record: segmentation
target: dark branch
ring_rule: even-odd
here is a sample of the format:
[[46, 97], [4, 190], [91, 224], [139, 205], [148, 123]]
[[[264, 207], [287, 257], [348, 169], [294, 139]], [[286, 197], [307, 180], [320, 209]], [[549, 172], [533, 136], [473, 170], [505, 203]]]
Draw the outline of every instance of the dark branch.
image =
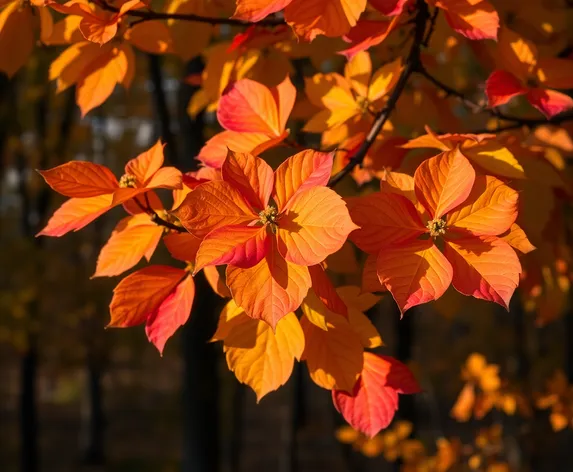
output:
[[427, 5], [424, 0], [417, 0], [417, 11], [415, 19], [415, 26], [413, 43], [406, 61], [405, 66], [384, 108], [378, 113], [372, 126], [365, 140], [356, 153], [349, 161], [346, 166], [331, 178], [328, 184], [329, 187], [333, 187], [352, 171], [356, 166], [361, 164], [381, 130], [395, 108], [398, 101], [406, 86], [409, 79], [413, 72], [419, 68], [420, 60], [420, 52], [425, 38], [426, 26], [429, 17], [429, 13]]
[[558, 125], [564, 122], [573, 120], [573, 112], [564, 113], [549, 119], [543, 118], [527, 118], [508, 115], [495, 108], [488, 108], [473, 101], [460, 92], [445, 84], [433, 76], [420, 64], [416, 71], [424, 77], [439, 89], [445, 92], [446, 96], [451, 96], [459, 100], [465, 106], [474, 113], [486, 113], [501, 120], [511, 122], [511, 124], [501, 125], [493, 129], [474, 130], [472, 134], [489, 133], [496, 133], [518, 129], [523, 127], [527, 127], [533, 129], [540, 126], [549, 124]]
[[[259, 26], [265, 26], [270, 27], [284, 25], [287, 23], [282, 19], [274, 18], [267, 18], [255, 23], [238, 19], [202, 16], [194, 14], [183, 14], [158, 12], [150, 10], [129, 10], [126, 14], [126, 16], [140, 19], [135, 23], [156, 20], [176, 20], [205, 23], [213, 25], [226, 25], [247, 27], [255, 24]], [[94, 0], [94, 2], [103, 9], [115, 13], [119, 13], [119, 8], [109, 4], [106, 0]]]

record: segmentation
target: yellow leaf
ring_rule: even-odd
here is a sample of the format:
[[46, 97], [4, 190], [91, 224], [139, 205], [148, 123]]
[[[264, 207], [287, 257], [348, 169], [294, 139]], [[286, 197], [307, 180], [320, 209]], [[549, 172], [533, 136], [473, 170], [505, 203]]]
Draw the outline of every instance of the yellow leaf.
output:
[[327, 319], [327, 332], [313, 325], [304, 315], [300, 322], [304, 333], [306, 344], [302, 359], [306, 361], [311, 377], [316, 384], [326, 389], [334, 389], [352, 392], [363, 365], [363, 347], [359, 337], [348, 322], [342, 316], [331, 313]]
[[244, 312], [238, 317], [243, 317], [244, 321], [231, 328], [223, 341], [228, 366], [230, 370], [234, 372], [239, 381], [248, 385], [256, 392], [258, 402], [268, 393], [277, 389], [287, 382], [292, 372], [295, 358], [299, 360], [304, 349], [305, 341], [302, 329], [298, 320], [294, 313], [289, 313], [278, 322], [275, 334], [267, 323], [249, 318]]

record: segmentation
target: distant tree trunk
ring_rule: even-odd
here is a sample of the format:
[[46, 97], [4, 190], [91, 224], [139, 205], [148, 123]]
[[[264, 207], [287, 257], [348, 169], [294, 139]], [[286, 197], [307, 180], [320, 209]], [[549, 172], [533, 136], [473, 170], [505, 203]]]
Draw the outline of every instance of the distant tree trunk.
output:
[[[183, 439], [182, 472], [217, 472], [219, 468], [219, 454], [218, 413], [219, 409], [218, 380], [218, 347], [207, 342], [214, 333], [217, 322], [216, 308], [217, 301], [203, 274], [195, 276], [196, 295], [190, 319], [182, 328], [182, 351], [184, 370], [182, 398], [183, 406]], [[177, 100], [178, 104], [177, 114], [182, 148], [178, 148], [172, 125], [159, 57], [149, 55], [150, 78], [153, 83], [155, 111], [163, 141], [167, 144], [166, 152], [171, 164], [176, 166], [184, 172], [196, 168], [196, 162], [192, 158], [197, 155], [204, 142], [202, 136], [203, 125], [202, 116], [193, 121], [186, 115], [186, 106], [196, 88], [184, 83], [180, 84]], [[200, 73], [203, 67], [201, 60], [197, 58], [188, 64], [188, 73]]]
[[91, 355], [87, 362], [86, 377], [87, 407], [85, 420], [83, 463], [87, 465], [99, 466], [105, 464], [105, 415], [103, 405], [103, 393], [102, 378], [103, 374], [102, 363], [92, 355]]
[[38, 469], [38, 422], [36, 392], [37, 388], [38, 355], [36, 337], [32, 335], [28, 335], [28, 346], [21, 359], [20, 395], [19, 400], [20, 422], [20, 467], [21, 472], [36, 472]]

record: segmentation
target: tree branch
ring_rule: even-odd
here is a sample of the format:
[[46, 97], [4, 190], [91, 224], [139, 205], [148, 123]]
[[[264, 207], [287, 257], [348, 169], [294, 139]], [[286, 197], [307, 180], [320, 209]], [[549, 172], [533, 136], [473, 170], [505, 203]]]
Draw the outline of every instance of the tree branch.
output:
[[[177, 20], [204, 23], [215, 25], [221, 25], [240, 26], [247, 27], [252, 25], [265, 26], [270, 27], [275, 26], [286, 25], [285, 19], [273, 18], [264, 19], [255, 23], [248, 21], [231, 18], [210, 17], [193, 14], [185, 14], [158, 12], [150, 10], [129, 10], [125, 15], [134, 18], [139, 18], [138, 23], [155, 20]], [[107, 11], [115, 13], [119, 13], [119, 8], [109, 4], [106, 0], [93, 0], [98, 6]]]
[[424, 0], [417, 0], [417, 12], [414, 21], [415, 21], [414, 38], [405, 66], [384, 108], [377, 114], [374, 122], [365, 140], [356, 153], [349, 161], [346, 166], [331, 178], [328, 184], [329, 187], [333, 187], [354, 169], [357, 165], [361, 164], [381, 130], [395, 108], [398, 101], [405, 88], [410, 77], [419, 67], [420, 61], [420, 52], [425, 39], [429, 41], [429, 37], [425, 38], [426, 26], [429, 16], [428, 7]]
[[491, 133], [496, 133], [527, 127], [533, 129], [539, 126], [551, 124], [558, 125], [566, 121], [573, 120], [573, 112], [564, 113], [549, 119], [543, 118], [524, 118], [506, 114], [495, 108], [488, 108], [475, 102], [468, 98], [461, 92], [454, 89], [433, 76], [419, 63], [416, 72], [423, 76], [437, 88], [446, 93], [446, 96], [453, 96], [474, 113], [487, 113], [492, 116], [501, 120], [512, 122], [511, 124], [501, 125], [493, 129], [474, 130], [472, 134]]

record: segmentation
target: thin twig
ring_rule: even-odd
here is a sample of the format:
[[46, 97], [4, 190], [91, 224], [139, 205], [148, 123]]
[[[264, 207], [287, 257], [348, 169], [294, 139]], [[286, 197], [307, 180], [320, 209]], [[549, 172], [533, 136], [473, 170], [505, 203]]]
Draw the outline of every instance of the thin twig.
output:
[[[155, 20], [176, 20], [205, 23], [213, 25], [221, 25], [240, 26], [247, 27], [256, 24], [252, 22], [238, 19], [230, 18], [211, 17], [192, 14], [185, 14], [158, 12], [150, 10], [130, 10], [124, 15], [135, 18], [139, 18], [138, 23]], [[256, 22], [257, 25], [270, 27], [275, 26], [286, 25], [285, 19], [273, 18], [269, 18]], [[104, 0], [94, 0], [95, 3], [103, 9], [115, 13], [119, 13], [119, 8], [109, 4]]]
[[467, 97], [461, 92], [454, 89], [433, 76], [419, 63], [416, 72], [423, 76], [437, 88], [446, 93], [446, 96], [453, 96], [474, 113], [486, 113], [501, 120], [511, 122], [510, 124], [502, 125], [492, 129], [474, 130], [472, 134], [491, 133], [498, 133], [518, 129], [524, 127], [532, 129], [540, 126], [549, 124], [558, 125], [567, 121], [573, 120], [573, 112], [564, 113], [549, 119], [543, 118], [524, 118], [506, 114], [495, 108], [488, 108], [473, 101]]
[[349, 161], [346, 166], [331, 178], [328, 184], [329, 187], [333, 187], [347, 175], [357, 166], [361, 164], [381, 130], [395, 108], [398, 101], [405, 88], [410, 77], [413, 72], [418, 69], [420, 61], [420, 53], [424, 37], [429, 14], [428, 7], [424, 0], [417, 0], [417, 13], [415, 19], [414, 39], [404, 68], [384, 108], [378, 113], [374, 122], [365, 140], [356, 153]]

